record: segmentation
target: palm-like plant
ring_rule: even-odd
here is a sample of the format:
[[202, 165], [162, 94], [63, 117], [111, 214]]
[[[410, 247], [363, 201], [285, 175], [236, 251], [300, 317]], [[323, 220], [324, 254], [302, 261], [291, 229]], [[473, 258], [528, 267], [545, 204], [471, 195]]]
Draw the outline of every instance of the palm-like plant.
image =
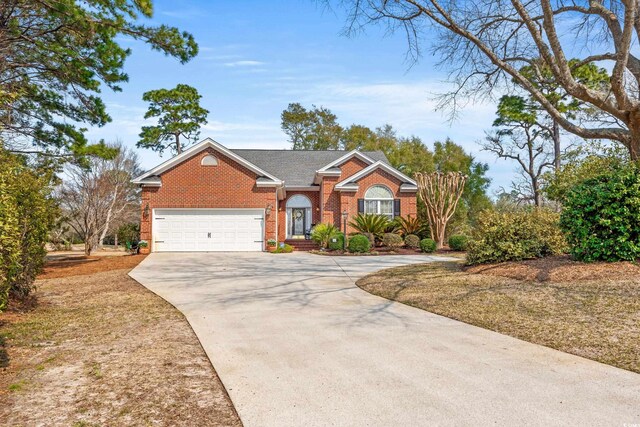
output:
[[340, 233], [339, 229], [332, 224], [326, 223], [322, 223], [315, 226], [311, 231], [311, 239], [315, 242], [319, 244], [322, 249], [326, 249], [331, 239], [338, 236]]
[[402, 217], [396, 217], [394, 221], [397, 224], [399, 232], [404, 236], [412, 234], [418, 235], [422, 235], [425, 230], [425, 225], [423, 221], [416, 217], [416, 218], [409, 216], [404, 218]]
[[350, 226], [362, 234], [372, 234], [376, 239], [380, 239], [385, 232], [390, 222], [386, 216], [377, 214], [359, 214], [354, 217], [350, 223]]

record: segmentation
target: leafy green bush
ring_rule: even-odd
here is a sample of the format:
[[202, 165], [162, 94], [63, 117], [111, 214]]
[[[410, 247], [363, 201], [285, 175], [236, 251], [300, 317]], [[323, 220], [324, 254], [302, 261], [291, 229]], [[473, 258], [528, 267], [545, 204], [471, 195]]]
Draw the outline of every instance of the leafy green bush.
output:
[[360, 234], [354, 236], [350, 238], [348, 244], [348, 248], [350, 252], [363, 253], [367, 252], [371, 249], [371, 244], [369, 240], [366, 236]]
[[472, 236], [467, 245], [467, 264], [474, 264], [498, 262], [538, 258], [563, 253], [567, 248], [566, 241], [562, 232], [559, 227], [559, 217], [557, 213], [542, 209], [534, 209], [523, 211], [507, 212], [485, 211], [479, 215], [477, 225]]
[[400, 247], [404, 245], [404, 242], [401, 236], [395, 233], [385, 233], [383, 236], [382, 241], [383, 245], [388, 247], [391, 248], [396, 248]]
[[32, 170], [18, 157], [0, 150], [0, 312], [5, 308], [10, 294], [20, 297], [26, 297], [33, 288], [33, 284], [44, 263], [46, 254], [45, 243], [59, 213], [56, 205], [51, 196], [51, 172], [44, 170]]
[[577, 259], [586, 262], [599, 261], [637, 260], [640, 256], [640, 171], [636, 166], [620, 167], [617, 171], [588, 179], [577, 185], [567, 194], [560, 221], [561, 228], [566, 232], [571, 254]]
[[426, 253], [430, 253], [435, 251], [437, 246], [435, 241], [434, 240], [429, 238], [425, 238], [420, 241], [420, 247], [421, 251]]
[[327, 248], [331, 239], [341, 232], [333, 224], [327, 223], [322, 223], [317, 225], [312, 229], [311, 234], [311, 239], [319, 245], [323, 249]]
[[453, 235], [449, 237], [448, 242], [450, 249], [457, 251], [465, 251], [469, 240], [467, 236], [463, 235]]
[[293, 247], [291, 245], [287, 244], [283, 244], [283, 245], [277, 247], [272, 253], [290, 253], [293, 251]]
[[390, 222], [387, 216], [375, 214], [359, 214], [354, 217], [350, 223], [350, 226], [358, 232], [362, 234], [371, 233], [377, 240], [381, 239], [383, 234], [385, 233]]
[[[342, 232], [338, 232], [335, 236], [331, 238], [328, 244], [328, 248], [331, 250], [340, 250], [344, 249], [344, 235]], [[332, 240], [336, 240], [335, 242]]]
[[418, 248], [420, 245], [420, 238], [416, 235], [414, 234], [410, 234], [405, 237], [404, 242], [405, 240], [405, 245], [410, 248]]

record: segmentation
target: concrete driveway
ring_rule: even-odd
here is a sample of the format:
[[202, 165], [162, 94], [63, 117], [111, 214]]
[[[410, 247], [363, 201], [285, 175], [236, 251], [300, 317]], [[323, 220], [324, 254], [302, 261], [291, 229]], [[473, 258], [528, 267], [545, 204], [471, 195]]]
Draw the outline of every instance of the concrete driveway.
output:
[[426, 256], [354, 257], [324, 257], [301, 253], [278, 255], [263, 253], [153, 253], [129, 275], [177, 307], [187, 317], [223, 382], [245, 426], [321, 426], [512, 425], [638, 425], [640, 421], [640, 375], [522, 341], [370, 295], [353, 285], [357, 278], [382, 268], [434, 260]]

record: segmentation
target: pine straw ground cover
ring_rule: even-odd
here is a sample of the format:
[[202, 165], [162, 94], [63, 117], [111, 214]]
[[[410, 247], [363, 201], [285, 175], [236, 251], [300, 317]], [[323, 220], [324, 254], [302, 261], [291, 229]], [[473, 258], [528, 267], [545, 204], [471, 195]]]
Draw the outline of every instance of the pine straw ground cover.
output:
[[640, 373], [640, 266], [630, 263], [604, 263], [584, 264], [571, 261], [568, 257], [552, 257], [544, 259], [465, 268], [462, 261], [413, 265], [385, 270], [360, 279], [356, 284], [366, 291], [438, 314], [528, 341], [636, 372]]
[[37, 303], [22, 313], [16, 308], [0, 315], [0, 417], [3, 425], [56, 425], [77, 426], [112, 425], [219, 426], [240, 425], [240, 421], [222, 385], [193, 332], [183, 316], [170, 305], [127, 276], [127, 272], [145, 256], [120, 256], [57, 261], [50, 263], [37, 283]]

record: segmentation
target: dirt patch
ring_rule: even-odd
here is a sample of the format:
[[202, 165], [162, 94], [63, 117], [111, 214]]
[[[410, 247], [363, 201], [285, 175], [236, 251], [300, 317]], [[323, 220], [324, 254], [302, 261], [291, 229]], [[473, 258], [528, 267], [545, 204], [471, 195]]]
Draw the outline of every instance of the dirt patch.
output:
[[481, 265], [466, 267], [465, 272], [511, 278], [519, 280], [545, 282], [549, 281], [556, 282], [590, 281], [595, 280], [607, 280], [640, 279], [640, 265], [629, 262], [606, 263], [602, 262], [592, 263], [583, 263], [572, 260], [569, 256], [556, 256], [532, 260]]
[[[604, 264], [595, 269], [599, 274], [598, 278], [566, 281], [567, 277], [584, 277], [572, 275], [567, 276], [567, 271], [575, 271], [577, 266], [562, 259], [543, 264], [547, 266], [557, 265], [562, 274], [552, 267], [544, 281], [516, 279], [494, 274], [498, 271], [518, 271], [498, 268], [487, 268], [487, 273], [464, 270], [462, 261], [414, 265], [388, 269], [360, 279], [356, 284], [370, 293], [394, 300], [438, 314], [528, 341], [640, 373], [640, 280], [638, 276], [620, 274], [616, 271], [631, 268], [627, 263]], [[525, 275], [519, 273], [518, 277], [537, 277], [537, 274]]]
[[76, 256], [68, 257], [47, 262], [42, 273], [37, 277], [40, 279], [49, 279], [85, 275], [89, 275], [101, 272], [123, 269], [130, 270], [142, 261], [147, 255], [124, 255], [122, 256]]
[[37, 281], [39, 306], [29, 313], [5, 313], [0, 316], [0, 417], [8, 425], [95, 425], [232, 426], [241, 424], [227, 394], [193, 332], [183, 316], [167, 303], [127, 276], [128, 268], [123, 270], [121, 262], [135, 264], [144, 257], [117, 257], [129, 259], [95, 261], [87, 260], [47, 267], [44, 277], [67, 276]]

